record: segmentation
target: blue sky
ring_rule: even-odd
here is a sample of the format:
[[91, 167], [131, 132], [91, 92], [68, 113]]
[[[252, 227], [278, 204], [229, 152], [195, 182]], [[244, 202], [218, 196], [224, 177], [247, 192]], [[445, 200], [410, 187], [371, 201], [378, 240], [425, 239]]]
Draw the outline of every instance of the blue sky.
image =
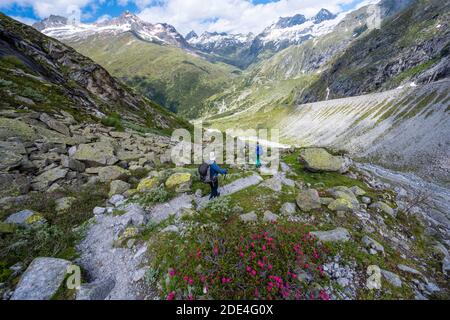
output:
[[308, 16], [313, 16], [320, 8], [325, 8], [335, 13], [352, 9], [368, 1], [377, 1], [375, 0], [0, 0], [0, 11], [12, 17], [29, 24], [53, 14], [65, 16], [76, 16], [83, 22], [88, 23], [117, 16], [126, 10], [130, 11], [138, 15], [143, 19], [150, 22], [165, 22], [174, 25], [180, 32], [185, 33], [193, 29], [197, 32], [209, 31], [240, 32], [244, 33], [251, 32], [260, 32], [263, 28], [277, 20], [281, 16], [291, 16], [297, 13], [302, 13]]

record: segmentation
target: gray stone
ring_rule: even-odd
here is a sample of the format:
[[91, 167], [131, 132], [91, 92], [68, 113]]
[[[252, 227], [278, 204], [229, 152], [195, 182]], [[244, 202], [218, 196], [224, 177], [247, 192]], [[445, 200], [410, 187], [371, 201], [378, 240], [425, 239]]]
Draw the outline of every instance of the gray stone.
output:
[[362, 196], [366, 194], [366, 192], [364, 190], [357, 186], [354, 186], [350, 188], [350, 189], [356, 197], [357, 196]]
[[111, 143], [106, 141], [87, 144], [83, 144], [79, 145], [73, 157], [74, 159], [85, 162], [91, 166], [103, 166], [112, 165], [118, 162], [117, 158], [114, 154], [114, 148]]
[[96, 215], [104, 214], [106, 210], [106, 208], [100, 207], [95, 207], [93, 210], [93, 214]]
[[376, 202], [370, 205], [369, 208], [379, 210], [391, 216], [393, 216], [395, 215], [395, 211], [389, 206], [386, 203], [379, 201], [380, 202]]
[[91, 283], [87, 284], [83, 284], [77, 292], [76, 300], [105, 300], [116, 285], [116, 280], [112, 277], [110, 277], [105, 279]]
[[110, 187], [109, 196], [112, 196], [118, 194], [122, 194], [124, 193], [131, 188], [131, 185], [121, 180], [115, 180], [111, 182]]
[[327, 242], [347, 242], [351, 237], [347, 229], [343, 228], [336, 228], [336, 229], [328, 231], [319, 231], [311, 232], [311, 234], [317, 237], [320, 241]]
[[239, 216], [240, 220], [244, 222], [256, 222], [257, 220], [257, 216], [255, 212], [251, 212], [249, 213], [243, 214]]
[[80, 172], [81, 173], [85, 171], [85, 166], [82, 162], [75, 159], [69, 157], [65, 155], [61, 155], [61, 166], [65, 168], [68, 168], [74, 171]]
[[11, 298], [13, 300], [47, 300], [51, 299], [61, 286], [66, 276], [67, 269], [71, 264], [71, 262], [66, 260], [53, 258], [35, 258], [21, 278]]
[[105, 182], [110, 182], [114, 180], [120, 180], [125, 179], [128, 177], [129, 173], [128, 171], [118, 166], [108, 166], [99, 169], [98, 174], [100, 181]]
[[375, 252], [375, 253], [379, 252], [383, 254], [384, 254], [384, 247], [379, 243], [373, 239], [367, 236], [364, 236], [362, 239], [363, 244], [369, 249], [373, 249]]
[[282, 183], [280, 179], [276, 177], [271, 177], [273, 178], [268, 179], [261, 183], [261, 186], [264, 187], [268, 188], [276, 192], [281, 192], [282, 188]]
[[162, 230], [161, 229], [161, 233], [177, 233], [179, 232], [179, 228], [177, 226], [173, 225], [170, 225], [168, 226]]
[[70, 136], [70, 131], [68, 127], [64, 124], [56, 120], [45, 113], [42, 113], [39, 118], [40, 120], [46, 124], [49, 128], [58, 132], [66, 136]]
[[296, 204], [294, 203], [288, 202], [283, 204], [280, 210], [280, 214], [283, 215], [290, 216], [295, 214], [296, 212]]
[[372, 201], [370, 197], [364, 196], [360, 198], [362, 199], [361, 200], [364, 204], [369, 205]]
[[43, 191], [47, 189], [51, 184], [60, 179], [62, 179], [67, 175], [68, 171], [69, 170], [64, 168], [58, 167], [45, 171], [41, 174], [33, 179], [32, 184], [32, 188], [35, 190], [39, 191]]
[[115, 206], [120, 202], [124, 201], [125, 199], [126, 198], [122, 195], [114, 195], [109, 199], [109, 203], [110, 203]]
[[322, 205], [326, 205], [327, 206], [333, 202], [335, 200], [332, 198], [322, 197], [324, 198], [320, 198], [320, 201]]
[[303, 211], [310, 211], [314, 209], [319, 209], [321, 208], [321, 204], [319, 195], [317, 190], [313, 189], [307, 189], [309, 190], [304, 190], [300, 191], [296, 199], [297, 206]]
[[396, 274], [392, 272], [385, 270], [381, 269], [381, 273], [385, 280], [395, 287], [399, 287], [398, 288], [402, 286], [402, 281], [400, 277]]
[[416, 275], [422, 275], [419, 271], [415, 269], [408, 266], [402, 264], [398, 264], [398, 269], [404, 272], [410, 273]]
[[268, 222], [276, 222], [278, 218], [278, 215], [274, 214], [273, 213], [269, 211], [266, 211], [264, 212], [263, 221]]

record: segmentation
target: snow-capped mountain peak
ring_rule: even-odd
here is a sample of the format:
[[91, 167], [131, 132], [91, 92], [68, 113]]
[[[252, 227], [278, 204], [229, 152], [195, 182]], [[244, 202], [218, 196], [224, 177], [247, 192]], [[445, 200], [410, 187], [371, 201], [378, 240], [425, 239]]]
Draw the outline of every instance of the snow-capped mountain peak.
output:
[[62, 40], [75, 41], [85, 39], [91, 36], [98, 35], [104, 36], [111, 35], [113, 36], [127, 32], [130, 32], [138, 38], [144, 41], [152, 42], [160, 44], [169, 44], [181, 47], [188, 47], [189, 45], [173, 26], [163, 23], [158, 23], [154, 24], [144, 21], [136, 15], [126, 10], [123, 15], [97, 23], [85, 24], [87, 23], [72, 23], [63, 17], [51, 16], [44, 20], [33, 25], [36, 29], [49, 36]]
[[228, 50], [240, 48], [243, 46], [246, 46], [250, 44], [254, 37], [252, 33], [246, 34], [230, 34], [223, 32], [211, 32], [205, 31], [199, 37], [195, 32], [191, 31], [186, 37], [186, 39], [190, 45], [202, 51], [210, 53], [218, 53], [223, 50]]

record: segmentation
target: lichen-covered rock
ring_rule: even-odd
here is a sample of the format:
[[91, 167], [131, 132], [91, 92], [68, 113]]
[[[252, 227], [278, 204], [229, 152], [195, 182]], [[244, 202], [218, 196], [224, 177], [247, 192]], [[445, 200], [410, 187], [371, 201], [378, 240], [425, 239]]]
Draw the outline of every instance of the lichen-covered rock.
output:
[[158, 186], [158, 178], [156, 177], [149, 177], [141, 180], [137, 187], [137, 190], [140, 192], [146, 192]]
[[165, 184], [168, 189], [174, 189], [178, 192], [185, 192], [189, 191], [192, 183], [192, 177], [191, 173], [185, 173], [179, 172], [181, 173], [175, 173], [170, 176], [166, 181]]
[[361, 188], [357, 186], [354, 186], [350, 188], [350, 189], [356, 197], [357, 196], [362, 196], [366, 194], [365, 190], [364, 190]]
[[75, 159], [86, 163], [91, 166], [101, 166], [112, 165], [118, 162], [118, 158], [114, 154], [114, 148], [112, 144], [105, 141], [87, 144], [83, 144], [79, 145], [73, 157]]
[[351, 212], [357, 210], [359, 206], [355, 206], [350, 200], [343, 198], [339, 198], [335, 200], [334, 200], [328, 205], [328, 209], [332, 211], [342, 211]]
[[323, 171], [330, 172], [338, 172], [343, 173], [347, 172], [351, 164], [351, 160], [345, 157], [339, 156], [334, 156], [329, 153], [323, 148], [308, 148], [300, 150], [299, 160], [307, 169], [313, 172], [319, 172]]
[[80, 161], [72, 158], [65, 155], [61, 155], [61, 166], [65, 168], [68, 168], [74, 171], [80, 172], [81, 173], [85, 171], [85, 164]]
[[139, 233], [139, 229], [138, 228], [133, 226], [130, 226], [126, 228], [118, 238], [117, 240], [117, 244], [120, 245], [126, 240], [136, 237]]
[[26, 123], [18, 120], [0, 117], [0, 140], [5, 140], [11, 137], [15, 137], [19, 138], [23, 141], [35, 141], [38, 137], [33, 127]]
[[8, 170], [15, 167], [19, 166], [24, 158], [26, 151], [22, 144], [18, 142], [8, 142], [0, 141], [0, 170]]
[[4, 222], [19, 225], [26, 228], [30, 227], [34, 225], [45, 223], [46, 220], [43, 217], [43, 216], [38, 213], [31, 210], [23, 210], [21, 211], [13, 214], [8, 217]]
[[110, 187], [109, 195], [110, 197], [117, 194], [123, 194], [128, 190], [130, 189], [131, 185], [128, 183], [121, 180], [115, 180], [111, 182]]
[[296, 199], [296, 202], [299, 208], [303, 211], [307, 212], [312, 210], [321, 208], [321, 204], [319, 194], [317, 190], [313, 189], [307, 189], [309, 190], [304, 190], [300, 191]]
[[345, 242], [349, 241], [351, 237], [350, 234], [347, 229], [343, 228], [336, 228], [336, 229], [328, 231], [319, 231], [311, 232], [311, 234], [317, 237], [320, 241], [327, 242]]
[[114, 180], [120, 180], [125, 179], [128, 177], [129, 173], [127, 170], [122, 168], [118, 166], [109, 166], [100, 168], [98, 175], [98, 176], [101, 182], [110, 182]]
[[34, 259], [21, 278], [10, 300], [49, 300], [55, 295], [65, 278], [67, 273], [67, 269], [71, 264], [71, 262], [66, 260], [53, 258], [41, 258], [43, 257]]

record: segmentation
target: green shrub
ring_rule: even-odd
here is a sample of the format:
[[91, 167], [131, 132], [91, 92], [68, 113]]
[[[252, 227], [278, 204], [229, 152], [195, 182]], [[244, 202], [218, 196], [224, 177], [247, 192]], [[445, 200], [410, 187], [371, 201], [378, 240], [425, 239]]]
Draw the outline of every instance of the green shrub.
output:
[[169, 200], [171, 196], [171, 193], [166, 190], [163, 186], [159, 186], [159, 187], [152, 189], [148, 192], [140, 199], [140, 203], [148, 206], [157, 203], [161, 203], [165, 202]]
[[27, 87], [21, 93], [22, 96], [29, 98], [36, 102], [45, 102], [46, 100], [46, 98], [41, 94], [35, 90], [31, 88]]
[[11, 81], [5, 80], [0, 78], [0, 87], [11, 87], [15, 84]]
[[152, 267], [161, 269], [160, 282], [163, 297], [169, 300], [176, 299], [269, 299], [329, 299], [329, 293], [322, 288], [327, 286], [328, 280], [321, 267], [328, 258], [327, 249], [312, 236], [304, 226], [298, 224], [278, 223], [255, 226], [246, 226], [235, 220], [215, 229], [206, 229], [202, 232], [193, 232], [185, 237], [175, 234], [162, 234], [152, 244], [151, 250], [156, 254], [152, 260]]
[[122, 131], [124, 130], [124, 126], [123, 125], [119, 114], [115, 113], [101, 119], [101, 123], [106, 126], [110, 127], [114, 127], [117, 131]]

